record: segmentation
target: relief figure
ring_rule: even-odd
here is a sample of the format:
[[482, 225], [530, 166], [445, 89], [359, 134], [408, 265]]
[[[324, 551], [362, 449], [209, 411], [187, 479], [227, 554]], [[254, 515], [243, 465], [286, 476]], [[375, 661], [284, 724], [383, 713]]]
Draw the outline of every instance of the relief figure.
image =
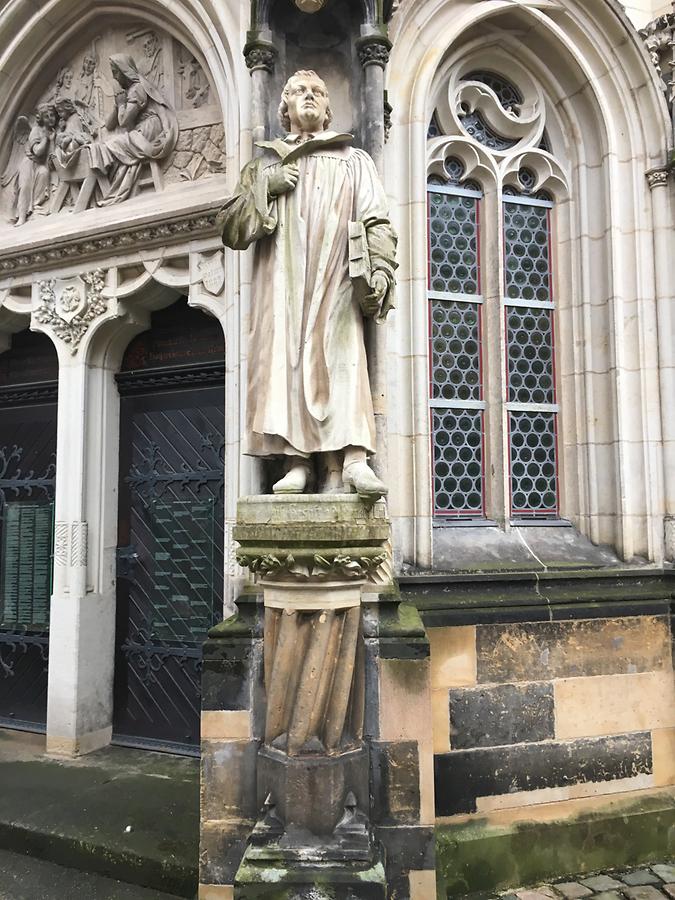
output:
[[15, 129], [15, 147], [9, 164], [0, 181], [2, 187], [13, 187], [13, 221], [18, 225], [24, 224], [31, 215], [46, 213], [50, 194], [50, 172], [49, 163], [54, 147], [57, 113], [53, 104], [42, 104], [36, 111], [34, 124], [30, 124], [29, 120], [24, 116], [18, 117]]
[[131, 194], [138, 180], [142, 165], [148, 161], [164, 159], [174, 148], [178, 137], [178, 124], [175, 112], [156, 85], [139, 72], [137, 65], [131, 56], [117, 53], [110, 58], [111, 71], [119, 87], [115, 95], [115, 105], [105, 124], [109, 134], [89, 147], [92, 168], [108, 174], [111, 178], [110, 191], [99, 201], [99, 205], [110, 205], [127, 199]]

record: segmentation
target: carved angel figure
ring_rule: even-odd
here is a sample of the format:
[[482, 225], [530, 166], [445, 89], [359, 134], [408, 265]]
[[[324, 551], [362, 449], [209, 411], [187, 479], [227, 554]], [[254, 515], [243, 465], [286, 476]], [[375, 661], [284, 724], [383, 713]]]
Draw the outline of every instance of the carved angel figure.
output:
[[42, 104], [36, 111], [33, 124], [24, 116], [20, 116], [17, 120], [14, 131], [15, 146], [8, 166], [0, 180], [2, 187], [13, 187], [13, 220], [16, 225], [23, 225], [31, 215], [46, 213], [50, 194], [50, 175], [49, 160], [54, 148], [55, 132], [57, 113], [53, 104]]
[[93, 143], [89, 148], [92, 168], [107, 173], [111, 176], [111, 188], [107, 195], [100, 201], [100, 205], [110, 205], [127, 199], [136, 185], [142, 164], [151, 160], [158, 160], [167, 156], [175, 147], [179, 132], [176, 114], [158, 87], [141, 74], [133, 58], [126, 54], [115, 54], [110, 59], [111, 71], [119, 87], [115, 95], [115, 107], [105, 123], [109, 134], [105, 139]]

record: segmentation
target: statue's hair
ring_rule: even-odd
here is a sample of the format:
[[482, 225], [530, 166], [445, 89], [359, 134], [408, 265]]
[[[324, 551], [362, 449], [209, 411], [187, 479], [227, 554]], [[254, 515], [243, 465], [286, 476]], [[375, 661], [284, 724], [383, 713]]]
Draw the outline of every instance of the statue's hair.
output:
[[[298, 70], [290, 76], [285, 85], [282, 92], [281, 101], [278, 110], [278, 118], [283, 128], [288, 132], [291, 128], [290, 119], [288, 113], [288, 106], [287, 99], [290, 92], [290, 86], [295, 79], [300, 78], [317, 78], [326, 87], [325, 83], [317, 73], [313, 70]], [[322, 128], [326, 129], [332, 121], [333, 115], [329, 102]]]

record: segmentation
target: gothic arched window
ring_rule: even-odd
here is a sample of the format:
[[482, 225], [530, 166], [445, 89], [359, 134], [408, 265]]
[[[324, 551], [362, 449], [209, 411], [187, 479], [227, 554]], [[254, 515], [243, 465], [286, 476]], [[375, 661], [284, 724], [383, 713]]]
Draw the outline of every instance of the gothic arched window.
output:
[[566, 183], [545, 131], [545, 104], [540, 88], [523, 71], [517, 81], [483, 68], [464, 65], [451, 72], [445, 93], [433, 113], [428, 132], [427, 202], [428, 208], [429, 395], [434, 518], [438, 521], [553, 520], [560, 518], [558, 418], [555, 353], [555, 322], [556, 278], [553, 245], [556, 200], [567, 199]]

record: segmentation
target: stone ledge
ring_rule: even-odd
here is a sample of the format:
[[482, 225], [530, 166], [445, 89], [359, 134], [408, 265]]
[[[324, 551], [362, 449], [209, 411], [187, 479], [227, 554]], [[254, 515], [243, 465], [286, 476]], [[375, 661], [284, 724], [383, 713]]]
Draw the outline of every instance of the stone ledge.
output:
[[632, 795], [629, 799], [605, 799], [599, 802], [577, 801], [549, 805], [548, 809], [520, 811], [516, 820], [505, 815], [460, 820], [457, 824], [439, 824], [436, 828], [436, 852], [438, 897], [443, 898], [478, 892], [493, 892], [554, 878], [560, 882], [568, 875], [598, 871], [606, 868], [625, 867], [661, 860], [671, 855], [675, 836], [675, 791], [670, 790], [655, 794]]

